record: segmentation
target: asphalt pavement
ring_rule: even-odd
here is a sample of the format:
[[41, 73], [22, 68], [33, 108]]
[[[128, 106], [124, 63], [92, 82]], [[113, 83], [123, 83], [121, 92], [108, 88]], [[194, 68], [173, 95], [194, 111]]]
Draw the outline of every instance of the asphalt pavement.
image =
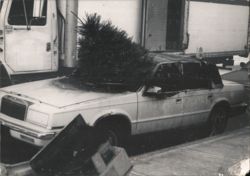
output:
[[177, 146], [164, 149], [138, 156], [132, 157], [131, 160], [134, 166], [132, 172], [131, 170], [130, 176], [178, 176], [182, 175], [191, 176], [202, 176], [200, 175], [209, 176], [232, 176], [237, 176], [244, 175], [250, 171], [250, 126], [232, 130], [234, 131], [228, 131], [221, 135], [207, 138], [205, 138]]
[[[156, 152], [168, 148], [174, 148], [184, 144], [188, 144], [188, 143], [207, 138], [207, 136], [204, 136], [201, 132], [201, 128], [197, 127], [193, 128], [180, 130], [165, 131], [161, 132], [143, 135], [138, 136], [131, 138], [129, 142], [126, 147], [126, 151], [130, 157], [134, 157], [149, 153]], [[31, 145], [15, 140], [9, 136], [7, 131], [2, 128], [1, 131], [1, 148], [0, 162], [11, 164], [15, 163], [29, 160], [39, 149]], [[246, 127], [248, 124], [248, 116], [245, 114], [241, 114], [229, 119], [226, 131], [226, 133], [231, 132], [233, 133], [236, 130]]]

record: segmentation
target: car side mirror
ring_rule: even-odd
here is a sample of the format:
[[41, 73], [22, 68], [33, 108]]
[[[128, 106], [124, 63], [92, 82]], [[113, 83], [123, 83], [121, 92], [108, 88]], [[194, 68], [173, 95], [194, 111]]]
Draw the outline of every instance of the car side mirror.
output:
[[143, 94], [145, 96], [157, 96], [161, 95], [162, 91], [162, 88], [157, 86], [154, 86], [150, 87], [146, 88], [146, 89]]

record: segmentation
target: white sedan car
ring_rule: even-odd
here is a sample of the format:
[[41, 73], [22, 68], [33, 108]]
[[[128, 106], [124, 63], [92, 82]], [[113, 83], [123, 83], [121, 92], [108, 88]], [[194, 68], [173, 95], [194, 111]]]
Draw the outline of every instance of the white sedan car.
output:
[[152, 74], [148, 77], [138, 87], [128, 88], [125, 86], [113, 84], [98, 84], [98, 85], [82, 82], [73, 76], [69, 77], [64, 77], [28, 83], [2, 88], [0, 91], [1, 108], [0, 113], [0, 123], [9, 128], [11, 136], [15, 138], [37, 146], [42, 146], [47, 143], [74, 118], [80, 114], [84, 119], [88, 125], [100, 128], [106, 133], [112, 143], [116, 145], [122, 143], [128, 136], [182, 127], [186, 127], [197, 124], [205, 124], [211, 134], [217, 134], [223, 132], [226, 126], [229, 110], [233, 108], [245, 106], [244, 99], [244, 86], [233, 82], [226, 81], [222, 81], [220, 76], [216, 67], [195, 59], [161, 54], [153, 54]]

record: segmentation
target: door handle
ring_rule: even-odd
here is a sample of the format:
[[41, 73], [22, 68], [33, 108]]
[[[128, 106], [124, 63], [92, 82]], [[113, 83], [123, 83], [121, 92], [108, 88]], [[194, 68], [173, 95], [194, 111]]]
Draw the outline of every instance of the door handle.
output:
[[9, 25], [6, 25], [5, 27], [6, 33], [11, 33], [13, 30], [13, 26]]
[[182, 102], [182, 98], [178, 98], [177, 100], [176, 98], [176, 103], [181, 103]]
[[211, 94], [209, 96], [208, 94], [208, 99], [210, 99], [214, 96]]
[[46, 50], [47, 52], [51, 51], [51, 43], [49, 41], [46, 45]]

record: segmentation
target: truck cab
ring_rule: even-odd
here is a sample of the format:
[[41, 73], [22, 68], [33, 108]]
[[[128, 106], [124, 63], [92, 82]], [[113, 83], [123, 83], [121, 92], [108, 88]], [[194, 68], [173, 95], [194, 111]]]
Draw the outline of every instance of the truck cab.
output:
[[[10, 80], [11, 84], [42, 79], [58, 75], [58, 71], [65, 75], [65, 68], [74, 68], [77, 63], [77, 26], [78, 22], [85, 19], [87, 14], [97, 14], [101, 16], [103, 20], [112, 22], [112, 24], [125, 31], [132, 40], [141, 45], [152, 52], [158, 52], [179, 55], [184, 55], [206, 60], [211, 63], [222, 63], [225, 65], [233, 65], [233, 55], [247, 56], [249, 50], [249, 46], [248, 42], [249, 38], [249, 0], [243, 0], [239, 1], [233, 0], [217, 1], [213, 0], [209, 1], [199, 0], [121, 0], [104, 1], [94, 0], [26, 0], [0, 0], [1, 11], [0, 18], [0, 68], [1, 72], [0, 81]], [[34, 75], [43, 74], [35, 78]], [[7, 85], [0, 83], [0, 87]]]
[[3, 1], [0, 19], [0, 60], [10, 75], [45, 72], [52, 72], [58, 70], [58, 42], [59, 38], [58, 35], [56, 1], [44, 0], [25, 0], [23, 1], [9, 0], [7, 1]]

